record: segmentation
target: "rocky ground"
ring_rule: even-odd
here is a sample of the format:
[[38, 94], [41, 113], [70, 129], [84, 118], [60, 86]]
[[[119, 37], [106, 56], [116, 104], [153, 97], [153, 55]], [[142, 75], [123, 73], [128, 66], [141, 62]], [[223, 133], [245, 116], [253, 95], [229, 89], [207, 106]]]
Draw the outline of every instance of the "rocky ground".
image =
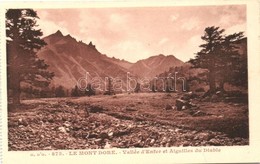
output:
[[84, 149], [111, 148], [150, 147], [192, 146], [219, 146], [248, 145], [248, 120], [247, 105], [242, 103], [213, 102], [204, 102], [195, 98], [189, 101], [194, 105], [189, 109], [176, 110], [176, 101], [181, 95], [174, 93], [170, 94], [158, 93], [142, 93], [140, 94], [123, 94], [112, 96], [99, 96], [75, 98], [58, 98], [46, 99], [24, 100], [22, 105], [17, 109], [13, 109], [9, 108], [8, 117], [8, 124], [9, 150], [39, 150]]

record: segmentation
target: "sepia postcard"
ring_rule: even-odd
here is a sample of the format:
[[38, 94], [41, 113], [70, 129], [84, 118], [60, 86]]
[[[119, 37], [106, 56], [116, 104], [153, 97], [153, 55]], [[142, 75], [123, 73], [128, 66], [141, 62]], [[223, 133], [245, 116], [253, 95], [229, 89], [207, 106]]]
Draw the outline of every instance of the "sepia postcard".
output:
[[260, 57], [260, 1], [252, 0], [208, 1], [204, 0], [190, 1], [128, 1], [22, 2], [1, 2], [0, 13], [0, 55], [1, 66], [0, 71], [1, 98], [0, 105], [1, 110], [0, 123], [1, 136], [0, 163], [6, 164], [85, 163], [248, 163], [260, 163], [259, 95]]

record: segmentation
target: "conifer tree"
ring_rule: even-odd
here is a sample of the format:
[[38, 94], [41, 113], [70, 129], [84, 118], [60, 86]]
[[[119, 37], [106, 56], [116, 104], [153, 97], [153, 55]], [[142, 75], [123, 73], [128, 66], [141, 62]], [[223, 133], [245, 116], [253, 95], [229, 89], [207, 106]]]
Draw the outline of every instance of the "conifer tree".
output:
[[214, 93], [217, 88], [217, 83], [220, 90], [224, 90], [224, 84], [227, 82], [233, 82], [237, 80], [237, 74], [245, 68], [241, 68], [241, 56], [237, 50], [236, 45], [240, 40], [244, 38], [243, 33], [241, 32], [232, 34], [226, 36], [223, 34], [225, 30], [218, 27], [211, 26], [206, 28], [204, 34], [201, 39], [205, 41], [205, 44], [200, 45], [201, 51], [196, 54], [195, 59], [191, 59], [189, 62], [193, 64], [194, 68], [200, 68], [207, 69], [208, 71], [209, 93]]
[[48, 65], [36, 55], [37, 51], [41, 49], [46, 44], [40, 37], [43, 35], [40, 29], [37, 29], [37, 21], [38, 17], [36, 12], [31, 9], [9, 9], [6, 13], [6, 22], [7, 60], [7, 69], [8, 89], [12, 91], [12, 96], [13, 104], [16, 105], [20, 104], [21, 83], [37, 87], [44, 87], [48, 86], [54, 74], [47, 71]]

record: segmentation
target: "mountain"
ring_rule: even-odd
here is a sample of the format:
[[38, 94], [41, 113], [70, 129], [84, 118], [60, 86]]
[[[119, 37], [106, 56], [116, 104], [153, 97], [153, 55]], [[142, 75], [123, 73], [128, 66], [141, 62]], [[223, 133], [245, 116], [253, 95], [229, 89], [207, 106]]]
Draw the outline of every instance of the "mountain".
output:
[[69, 35], [63, 35], [59, 30], [57, 32], [48, 36], [42, 39], [48, 44], [38, 52], [38, 56], [46, 62], [49, 66], [49, 70], [55, 73], [55, 76], [52, 82], [52, 85], [57, 86], [61, 85], [66, 88], [70, 89], [76, 85], [78, 80], [83, 77], [86, 77], [86, 73], [88, 72], [88, 77], [87, 75], [88, 82], [95, 77], [100, 77], [102, 80], [101, 89], [104, 89], [104, 83], [106, 77], [120, 78], [123, 82], [123, 87], [126, 86], [127, 79], [127, 72], [130, 72], [133, 76], [141, 78], [145, 77], [152, 78], [161, 73], [167, 71], [171, 67], [180, 66], [184, 64], [184, 63], [172, 55], [164, 56], [166, 55], [160, 55], [154, 56], [138, 61], [135, 63], [131, 63], [127, 61], [118, 59], [114, 57], [109, 57], [99, 52], [94, 44], [91, 42], [87, 44], [81, 41], [77, 41], [76, 39]]
[[[169, 76], [174, 77], [176, 73], [176, 76], [177, 90], [182, 90], [183, 84], [184, 86], [182, 79], [186, 79], [186, 83], [185, 85], [190, 91], [203, 90], [208, 90], [208, 71], [207, 69], [197, 68], [193, 68], [192, 64], [188, 62], [187, 62], [178, 67], [174, 66], [169, 68], [169, 70], [162, 72], [157, 76], [160, 78], [165, 78]], [[247, 76], [248, 78], [247, 71], [247, 38], [243, 38], [233, 43], [233, 45], [237, 51], [241, 56], [240, 55], [239, 67], [236, 69], [239, 69], [239, 73], [237, 79], [235, 80], [237, 84], [241, 83], [240, 86], [244, 86], [244, 88], [243, 88], [236, 86], [235, 88], [238, 89], [238, 87], [241, 91], [245, 91], [245, 86], [247, 86]], [[229, 84], [224, 87], [228, 90], [230, 90], [235, 89], [232, 85], [233, 84]], [[158, 88], [162, 87], [162, 84], [158, 83], [156, 85], [157, 89]]]
[[152, 56], [146, 59], [140, 60], [132, 65], [129, 69], [131, 73], [138, 75], [139, 77], [152, 78], [159, 74], [169, 70], [170, 67], [173, 67], [180, 66], [184, 64], [184, 62], [183, 62], [172, 55], [164, 56], [166, 55], [159, 54], [161, 55], [153, 56]]
[[74, 38], [69, 35], [64, 36], [59, 30], [57, 32], [48, 36], [42, 39], [48, 44], [38, 52], [38, 56], [44, 60], [50, 66], [49, 70], [55, 73], [55, 76], [52, 83], [56, 86], [61, 85], [67, 88], [71, 88], [75, 86], [78, 79], [86, 76], [86, 72], [88, 72], [90, 76], [89, 79], [95, 77], [99, 77], [103, 79], [103, 81], [105, 77], [126, 77], [128, 70], [126, 69], [131, 63], [117, 59], [110, 58], [105, 55], [101, 54], [92, 43], [86, 44], [81, 41], [78, 41]]

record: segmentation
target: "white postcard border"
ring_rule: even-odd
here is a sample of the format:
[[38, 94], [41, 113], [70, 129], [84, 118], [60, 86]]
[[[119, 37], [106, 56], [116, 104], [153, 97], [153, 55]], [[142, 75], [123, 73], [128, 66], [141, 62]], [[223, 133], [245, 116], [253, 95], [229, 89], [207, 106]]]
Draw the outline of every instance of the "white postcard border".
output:
[[[188, 1], [164, 1], [160, 2], [152, 1], [143, 1], [109, 2], [59, 2], [55, 3], [51, 2], [25, 2], [7, 3], [1, 4], [0, 10], [1, 14], [0, 20], [1, 50], [0, 48], [1, 76], [1, 111], [2, 123], [1, 127], [2, 131], [3, 151], [3, 164], [16, 164], [35, 163], [39, 164], [54, 163], [138, 163], [195, 163], [226, 162], [260, 162], [260, 158], [259, 154], [260, 150], [260, 125], [259, 127], [260, 87], [259, 83], [260, 81], [260, 66], [259, 61], [260, 61], [259, 22], [259, 1], [255, 0], [234, 0], [226, 1], [222, 0], [216, 1], [201, 0], [195, 1], [190, 0]], [[226, 146], [222, 147], [184, 147], [162, 148], [147, 148], [125, 149], [110, 149], [110, 153], [114, 151], [118, 154], [106, 155], [107, 154], [99, 155], [98, 153], [108, 150], [79, 150], [45, 151], [28, 151], [24, 152], [20, 151], [8, 151], [7, 120], [7, 116], [6, 63], [5, 32], [5, 20], [4, 16], [6, 8], [62, 8], [106, 7], [124, 7], [153, 6], [171, 6], [192, 5], [196, 6], [215, 5], [227, 5], [230, 4], [247, 4], [247, 26], [248, 48], [248, 63], [249, 79], [249, 121], [250, 131], [249, 146], [234, 146], [230, 147]], [[124, 154], [124, 150], [141, 151], [137, 154]], [[173, 153], [175, 149], [180, 151], [183, 149], [194, 152]], [[208, 149], [220, 149], [220, 152], [203, 152]], [[154, 151], [155, 153], [146, 153], [146, 151]], [[94, 151], [97, 151], [97, 155], [93, 155]], [[92, 155], [85, 153], [89, 151]], [[162, 152], [160, 153], [156, 153], [157, 150]], [[141, 153], [144, 149], [145, 153]], [[201, 150], [202, 152], [195, 152]]]

